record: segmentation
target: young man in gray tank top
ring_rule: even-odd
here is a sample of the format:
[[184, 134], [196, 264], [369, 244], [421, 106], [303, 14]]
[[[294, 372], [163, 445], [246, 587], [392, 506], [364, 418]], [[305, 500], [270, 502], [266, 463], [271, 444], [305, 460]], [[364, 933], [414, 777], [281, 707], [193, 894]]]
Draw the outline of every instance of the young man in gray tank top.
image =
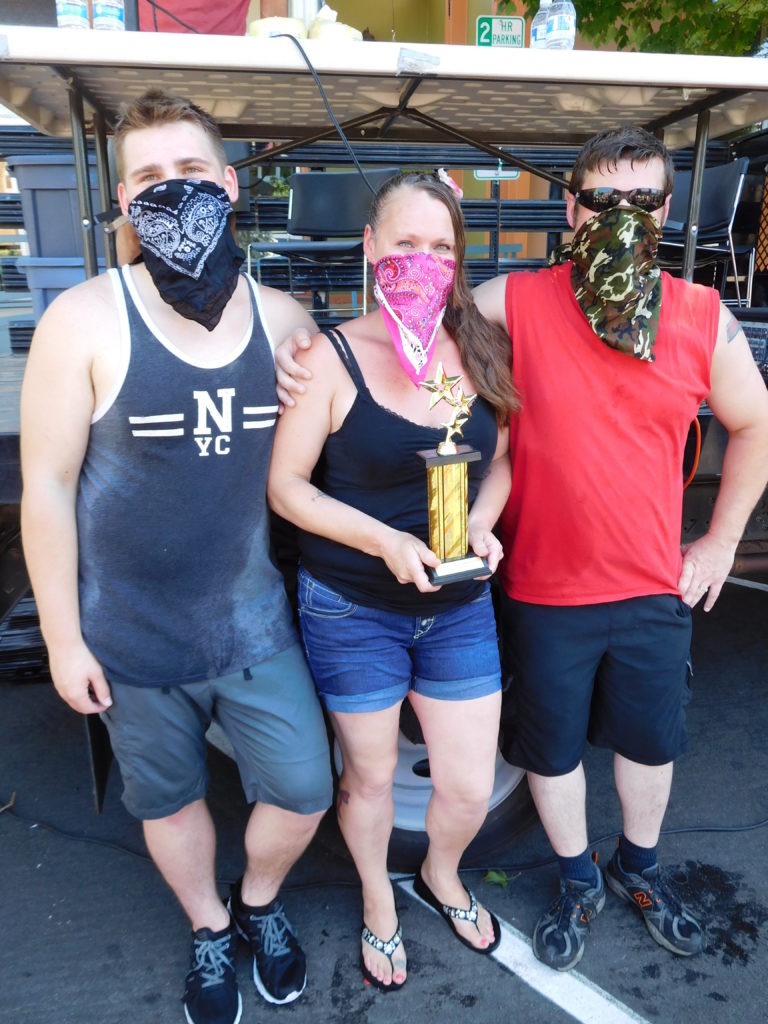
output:
[[[204, 112], [182, 98], [148, 92], [127, 109], [115, 133], [120, 206], [135, 228], [142, 260], [77, 285], [55, 300], [40, 321], [31, 350], [22, 395], [23, 532], [25, 552], [57, 692], [75, 711], [102, 714], [122, 770], [125, 805], [143, 822], [148, 851], [192, 922], [193, 944], [183, 1004], [189, 1024], [237, 1024], [243, 1007], [235, 979], [234, 952], [238, 932], [251, 944], [256, 988], [271, 1003], [287, 1003], [302, 994], [306, 978], [305, 958], [278, 896], [279, 885], [308, 844], [331, 798], [330, 762], [322, 714], [295, 635], [280, 575], [270, 560], [265, 486], [277, 410], [272, 343], [299, 329], [315, 330], [311, 317], [292, 298], [250, 282], [239, 270], [243, 253], [234, 245], [228, 222], [238, 183], [226, 161], [218, 127]], [[246, 870], [225, 908], [215, 887], [215, 832], [206, 804], [205, 729], [215, 716], [233, 743], [246, 797], [255, 804], [245, 833]]]

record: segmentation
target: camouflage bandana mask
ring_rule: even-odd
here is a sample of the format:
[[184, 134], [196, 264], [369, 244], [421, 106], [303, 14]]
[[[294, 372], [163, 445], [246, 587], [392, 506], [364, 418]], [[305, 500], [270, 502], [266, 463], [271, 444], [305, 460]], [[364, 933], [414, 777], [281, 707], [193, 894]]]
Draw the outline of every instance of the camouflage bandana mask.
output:
[[654, 362], [653, 350], [658, 328], [661, 303], [661, 273], [655, 262], [661, 229], [651, 215], [636, 208], [614, 207], [591, 218], [577, 230], [571, 243], [558, 247], [550, 258], [550, 265], [572, 260], [571, 283], [575, 297], [595, 333], [609, 346], [638, 359]]

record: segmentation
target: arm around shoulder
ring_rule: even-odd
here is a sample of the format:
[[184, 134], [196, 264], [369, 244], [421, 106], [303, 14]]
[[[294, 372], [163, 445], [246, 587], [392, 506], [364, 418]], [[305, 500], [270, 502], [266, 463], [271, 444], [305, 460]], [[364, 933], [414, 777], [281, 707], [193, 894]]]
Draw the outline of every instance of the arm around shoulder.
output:
[[507, 282], [509, 275], [501, 275], [480, 284], [473, 289], [473, 297], [480, 312], [487, 320], [500, 326], [506, 331], [508, 328], [506, 310], [506, 294]]

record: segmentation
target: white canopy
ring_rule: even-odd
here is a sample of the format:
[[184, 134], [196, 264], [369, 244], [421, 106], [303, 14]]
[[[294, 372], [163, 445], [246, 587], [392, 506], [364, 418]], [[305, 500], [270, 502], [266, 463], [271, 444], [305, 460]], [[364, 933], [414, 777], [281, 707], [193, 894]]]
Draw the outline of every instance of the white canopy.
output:
[[[693, 144], [698, 111], [711, 107], [710, 138], [718, 138], [768, 118], [768, 60], [587, 51], [557, 51], [398, 43], [303, 41], [303, 47], [320, 78], [336, 117], [343, 123], [362, 118], [364, 123], [347, 131], [351, 139], [376, 140], [385, 128], [388, 141], [447, 141], [451, 137], [423, 120], [423, 116], [488, 144], [579, 144], [601, 128], [624, 122], [665, 129], [665, 140], [670, 148]], [[222, 126], [225, 136], [277, 140], [301, 139], [330, 127], [329, 119], [317, 87], [296, 45], [289, 39], [84, 31], [0, 25], [0, 101], [44, 132], [55, 135], [71, 134], [67, 82], [71, 82], [83, 95], [88, 109], [100, 109], [109, 125], [121, 105], [154, 84], [182, 94], [209, 110]], [[391, 114], [401, 105], [421, 118]]]

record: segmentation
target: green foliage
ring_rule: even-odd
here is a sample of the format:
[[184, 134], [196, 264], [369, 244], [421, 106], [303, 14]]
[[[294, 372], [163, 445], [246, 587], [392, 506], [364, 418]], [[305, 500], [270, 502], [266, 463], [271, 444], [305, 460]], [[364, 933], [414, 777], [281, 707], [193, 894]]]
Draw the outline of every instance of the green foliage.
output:
[[519, 872], [510, 877], [505, 871], [501, 870], [492, 869], [487, 871], [483, 878], [484, 883], [498, 886], [502, 888], [506, 889], [509, 881], [519, 877]]
[[287, 197], [290, 193], [290, 185], [287, 179], [277, 175], [271, 175], [262, 179], [265, 183], [269, 185], [270, 193], [273, 197]]
[[484, 877], [483, 881], [488, 884], [496, 885], [502, 888], [507, 888], [508, 880], [505, 872], [497, 870], [488, 870]]
[[[590, 2], [575, 0], [577, 15], [577, 30], [581, 37], [597, 46], [612, 42], [617, 49], [649, 52], [721, 55], [748, 55], [755, 52], [760, 43], [768, 36], [768, 5], [765, 0], [594, 0]], [[499, 13], [513, 13], [514, 6], [511, 0], [498, 0]], [[526, 0], [524, 5], [530, 18], [538, 11], [538, 0]]]

